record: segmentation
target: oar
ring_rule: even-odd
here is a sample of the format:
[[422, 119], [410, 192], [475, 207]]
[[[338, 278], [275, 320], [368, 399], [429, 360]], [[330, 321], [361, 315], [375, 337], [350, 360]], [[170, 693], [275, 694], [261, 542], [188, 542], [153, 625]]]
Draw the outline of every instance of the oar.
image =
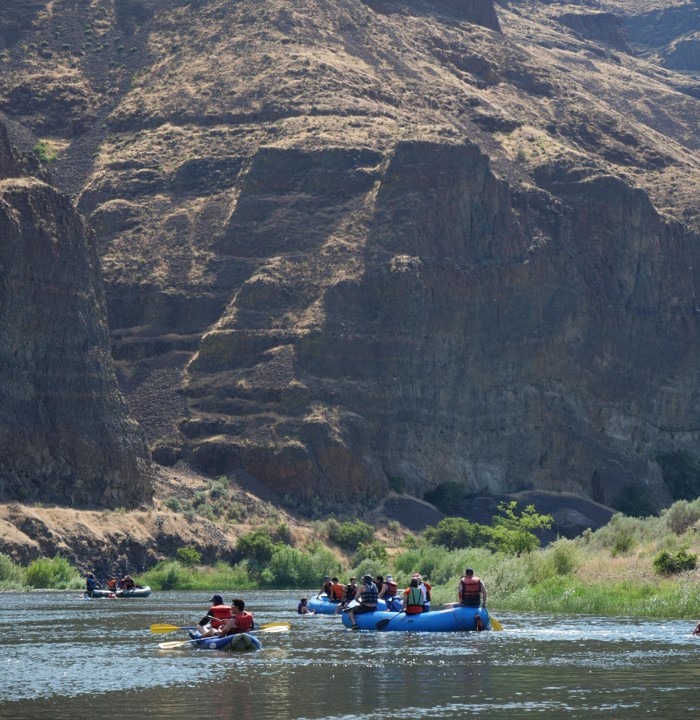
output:
[[[154, 624], [150, 626], [150, 632], [155, 633], [167, 633], [179, 630], [192, 630], [196, 629], [196, 626], [178, 626], [167, 624]], [[270, 623], [260, 626], [260, 630], [278, 626], [282, 626], [289, 630], [292, 626], [287, 622], [280, 622], [278, 623]]]
[[386, 628], [389, 623], [399, 615], [405, 612], [403, 609], [397, 613], [393, 616], [391, 618], [383, 619], [377, 622], [375, 626], [376, 630], [380, 631]]
[[[291, 626], [287, 623], [271, 623], [262, 627], [255, 631], [251, 631], [247, 633], [253, 635], [257, 633], [273, 633], [288, 632]], [[157, 644], [160, 649], [172, 649], [202, 642], [207, 640], [209, 638], [206, 637], [183, 641], [169, 641]]]

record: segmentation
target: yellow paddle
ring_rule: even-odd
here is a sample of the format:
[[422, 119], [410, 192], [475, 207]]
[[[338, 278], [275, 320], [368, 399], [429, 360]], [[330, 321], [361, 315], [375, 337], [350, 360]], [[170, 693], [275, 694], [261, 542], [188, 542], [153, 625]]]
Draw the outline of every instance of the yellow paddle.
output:
[[[150, 626], [150, 632], [155, 633], [167, 633], [179, 630], [187, 630], [191, 629], [194, 630], [196, 626], [178, 626], [167, 624], [154, 624]], [[285, 628], [281, 631], [286, 631], [291, 629], [290, 623], [286, 622], [274, 622], [266, 624], [260, 626], [260, 630], [276, 627], [280, 627]]]
[[504, 630], [502, 625], [496, 618], [486, 611], [489, 617], [491, 625], [494, 631], [500, 631]]

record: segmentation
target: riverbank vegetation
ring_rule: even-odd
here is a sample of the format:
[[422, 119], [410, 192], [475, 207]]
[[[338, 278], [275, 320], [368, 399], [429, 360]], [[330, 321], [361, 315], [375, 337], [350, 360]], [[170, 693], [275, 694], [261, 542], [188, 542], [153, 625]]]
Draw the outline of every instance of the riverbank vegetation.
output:
[[[552, 519], [530, 507], [519, 512], [514, 503], [503, 504], [489, 526], [474, 524], [462, 518], [447, 518], [419, 535], [407, 535], [399, 547], [388, 547], [377, 538], [371, 526], [360, 521], [342, 523], [332, 518], [315, 524], [318, 539], [301, 548], [292, 547], [290, 534], [284, 525], [262, 527], [239, 538], [237, 549], [241, 557], [238, 563], [203, 566], [197, 548], [181, 548], [175, 557], [138, 576], [136, 581], [158, 590], [246, 591], [267, 588], [317, 589], [324, 575], [336, 575], [343, 580], [352, 575], [392, 573], [400, 586], [407, 585], [412, 573], [419, 572], [431, 583], [433, 608], [457, 600], [457, 582], [467, 566], [473, 566], [488, 587], [490, 607], [497, 611], [521, 611], [698, 619], [700, 612], [700, 571], [696, 568], [700, 551], [700, 499], [677, 502], [657, 517], [636, 518], [617, 513], [606, 526], [573, 539], [559, 539], [541, 549], [536, 531], [548, 527]], [[61, 558], [41, 558], [22, 569], [0, 554], [0, 589], [82, 587], [81, 576]]]

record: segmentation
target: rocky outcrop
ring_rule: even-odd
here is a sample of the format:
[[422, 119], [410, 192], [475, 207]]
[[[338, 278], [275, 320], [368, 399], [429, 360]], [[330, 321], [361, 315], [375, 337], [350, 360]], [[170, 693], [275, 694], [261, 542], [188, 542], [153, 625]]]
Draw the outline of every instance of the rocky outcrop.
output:
[[[642, 42], [674, 43], [683, 22], [637, 29], [625, 15], [624, 29], [645, 61], [609, 49], [625, 48], [619, 22], [586, 15], [586, 3], [498, 3], [449, 0], [223, 1], [123, 3], [96, 0], [83, 6], [85, 31], [66, 2], [51, 17], [87, 48], [68, 58], [43, 15], [31, 30], [63, 64], [51, 84], [33, 87], [52, 67], [14, 45], [10, 73], [0, 75], [0, 93], [15, 120], [34, 130], [54, 126], [75, 153], [82, 112], [99, 140], [77, 194], [78, 206], [95, 225], [105, 277], [114, 354], [130, 399], [162, 464], [186, 462], [213, 476], [243, 470], [271, 492], [311, 504], [378, 503], [391, 489], [421, 498], [450, 481], [472, 494], [567, 490], [622, 509], [656, 510], [674, 496], [657, 457], [697, 452], [697, 234], [700, 225], [697, 108], [692, 82], [647, 61], [660, 49]], [[55, 163], [70, 176], [72, 157], [67, 151]], [[621, 18], [633, 2], [605, 7]], [[70, 92], [61, 95], [59, 77], [70, 80]], [[585, 520], [569, 515], [563, 522], [572, 527]]]
[[23, 174], [19, 156], [6, 144], [4, 129], [0, 126], [0, 151], [3, 173], [0, 183], [0, 362], [4, 373], [0, 396], [0, 499], [111, 507], [135, 505], [151, 497], [149, 455], [140, 429], [129, 417], [127, 406], [118, 388], [110, 353], [100, 269], [93, 234], [66, 196], [41, 180]]
[[621, 19], [612, 13], [566, 13], [559, 16], [558, 21], [585, 37], [597, 42], [601, 42], [623, 52], [631, 52]]

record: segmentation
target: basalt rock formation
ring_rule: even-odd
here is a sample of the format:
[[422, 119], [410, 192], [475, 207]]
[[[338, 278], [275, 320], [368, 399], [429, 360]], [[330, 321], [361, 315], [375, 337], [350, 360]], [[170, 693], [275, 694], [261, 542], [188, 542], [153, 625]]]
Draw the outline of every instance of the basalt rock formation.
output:
[[211, 476], [243, 471], [276, 493], [309, 504], [377, 503], [392, 490], [420, 498], [445, 483], [457, 483], [472, 495], [538, 490], [574, 493], [626, 511], [654, 512], [681, 495], [666, 469], [681, 462], [694, 474], [700, 429], [699, 280], [700, 179], [697, 76], [670, 71], [671, 49], [700, 27], [689, 3], [473, 2], [466, 0], [238, 0], [177, 0], [164, 9], [156, 0], [55, 2], [5, 51], [0, 107], [36, 137], [50, 136], [60, 150], [54, 174], [95, 228], [105, 281], [113, 355], [132, 411], [142, 425], [156, 459], [167, 466], [181, 461]]
[[32, 174], [8, 140], [5, 126], [0, 122], [0, 365], [4, 371], [0, 394], [0, 498], [78, 506], [131, 507], [151, 498], [150, 460], [141, 429], [129, 418], [127, 406], [118, 388], [110, 351], [100, 268], [93, 234], [67, 196]]

